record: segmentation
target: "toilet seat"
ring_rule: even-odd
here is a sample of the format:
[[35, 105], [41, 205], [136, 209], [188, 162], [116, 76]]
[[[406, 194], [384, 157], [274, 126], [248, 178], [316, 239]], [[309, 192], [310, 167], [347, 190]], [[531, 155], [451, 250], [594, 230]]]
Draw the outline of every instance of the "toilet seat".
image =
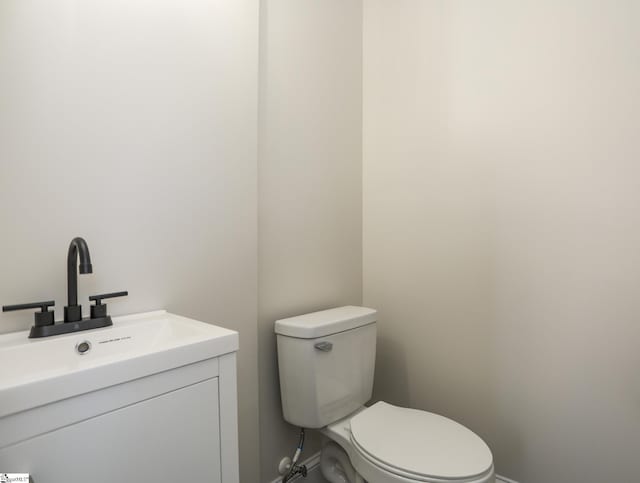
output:
[[483, 440], [469, 429], [454, 421], [439, 415], [420, 410], [397, 407], [384, 402], [379, 402], [350, 418], [350, 438], [353, 448], [368, 462], [387, 472], [412, 481], [433, 482], [449, 481], [453, 482], [476, 481], [483, 476], [493, 472], [493, 460], [491, 452]]

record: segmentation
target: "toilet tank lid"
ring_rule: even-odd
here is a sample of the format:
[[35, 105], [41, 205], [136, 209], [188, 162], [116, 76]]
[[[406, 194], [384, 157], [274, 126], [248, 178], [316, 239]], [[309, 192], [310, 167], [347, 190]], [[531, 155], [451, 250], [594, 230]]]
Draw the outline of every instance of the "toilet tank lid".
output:
[[370, 308], [355, 306], [344, 306], [279, 320], [275, 321], [275, 333], [281, 335], [298, 338], [311, 339], [325, 336], [353, 329], [376, 322], [377, 318], [377, 311]]

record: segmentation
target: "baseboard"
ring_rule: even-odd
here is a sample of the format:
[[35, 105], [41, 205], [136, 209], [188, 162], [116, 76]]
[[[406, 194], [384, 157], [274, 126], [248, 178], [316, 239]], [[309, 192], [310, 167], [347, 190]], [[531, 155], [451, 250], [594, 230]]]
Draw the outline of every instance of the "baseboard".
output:
[[519, 483], [514, 480], [504, 477], [505, 476], [496, 475], [496, 483]]
[[[308, 472], [315, 471], [313, 470], [319, 469], [320, 457], [320, 452], [317, 452], [308, 458], [304, 460], [300, 463], [306, 465]], [[281, 483], [283, 478], [284, 477], [280, 476], [272, 481], [271, 483]], [[301, 475], [297, 475], [289, 481], [297, 481], [303, 477]]]
[[[300, 463], [307, 466], [308, 472], [311, 472], [315, 470], [319, 470], [320, 456], [320, 452], [318, 452]], [[505, 476], [496, 475], [496, 483], [519, 483], [514, 480], [504, 477]], [[271, 482], [272, 483], [282, 483], [282, 475]], [[289, 481], [297, 481], [303, 478], [301, 475], [298, 475]]]

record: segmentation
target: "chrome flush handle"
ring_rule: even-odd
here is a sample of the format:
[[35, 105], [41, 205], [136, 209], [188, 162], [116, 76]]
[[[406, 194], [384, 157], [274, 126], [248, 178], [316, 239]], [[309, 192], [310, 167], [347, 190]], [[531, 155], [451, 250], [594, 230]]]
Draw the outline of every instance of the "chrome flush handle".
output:
[[314, 345], [315, 349], [325, 352], [329, 352], [332, 350], [333, 346], [332, 342], [323, 341], [315, 344]]

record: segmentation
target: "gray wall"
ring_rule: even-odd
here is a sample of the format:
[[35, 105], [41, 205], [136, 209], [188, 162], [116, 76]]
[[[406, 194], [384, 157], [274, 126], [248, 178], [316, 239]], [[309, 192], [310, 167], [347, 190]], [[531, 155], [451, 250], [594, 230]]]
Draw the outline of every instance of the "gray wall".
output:
[[[66, 301], [66, 254], [69, 241], [78, 234], [88, 239], [95, 273], [79, 277], [80, 297], [88, 313], [88, 294], [128, 289], [130, 297], [108, 304], [114, 315], [162, 308], [240, 331], [239, 385], [242, 482], [258, 482], [257, 338], [256, 333], [257, 282], [256, 234], [257, 176], [256, 161], [258, 4], [251, 0], [219, 0], [204, 2], [154, 1], [152, 13], [144, 0], [35, 1], [7, 0], [0, 3], [0, 202], [1, 304], [55, 299], [58, 318]], [[27, 329], [32, 323], [31, 313], [0, 314], [0, 331]]]
[[[282, 457], [291, 455], [297, 442], [297, 429], [282, 421], [273, 322], [279, 318], [340, 305], [361, 304], [361, 2], [352, 0], [271, 0], [262, 3], [261, 26], [260, 135], [259, 174], [259, 325], [260, 425], [262, 482], [271, 481], [277, 474], [277, 464]], [[304, 452], [307, 457], [319, 448], [313, 436]]]
[[486, 438], [495, 453], [498, 471], [523, 483], [590, 483], [638, 481], [637, 463], [640, 440], [640, 297], [640, 163], [640, 56], [640, 3], [633, 1], [483, 1], [366, 0], [364, 20], [364, 303], [380, 310], [376, 397], [442, 413], [461, 421]]

